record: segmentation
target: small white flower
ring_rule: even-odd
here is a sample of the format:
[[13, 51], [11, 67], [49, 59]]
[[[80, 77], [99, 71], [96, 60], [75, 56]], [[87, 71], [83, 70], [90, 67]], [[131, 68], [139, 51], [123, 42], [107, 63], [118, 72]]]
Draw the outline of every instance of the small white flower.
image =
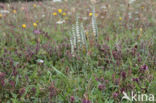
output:
[[100, 9], [104, 9], [108, 8], [104, 5], [100, 7], [102, 8]]
[[105, 16], [101, 16], [102, 20], [104, 17]]
[[42, 17], [43, 18], [46, 16], [43, 14]]
[[88, 17], [84, 17], [81, 19], [86, 20], [88, 19]]
[[135, 18], [136, 21], [140, 20], [138, 19], [140, 18]]
[[6, 10], [0, 10], [0, 13], [10, 13], [10, 11]]
[[53, 2], [62, 2], [62, 0], [53, 0]]
[[44, 61], [40, 59], [38, 59], [37, 62], [40, 63], [44, 63]]
[[129, 0], [129, 4], [131, 4], [137, 0]]
[[132, 13], [130, 12], [129, 11], [128, 15], [131, 20], [132, 17]]
[[72, 15], [72, 12], [67, 12], [68, 15]]
[[64, 20], [59, 20], [61, 21], [57, 21], [56, 24], [62, 24], [66, 21]]
[[136, 10], [135, 14], [139, 14], [138, 10], [137, 12]]
[[35, 15], [34, 17], [37, 18], [39, 17]]

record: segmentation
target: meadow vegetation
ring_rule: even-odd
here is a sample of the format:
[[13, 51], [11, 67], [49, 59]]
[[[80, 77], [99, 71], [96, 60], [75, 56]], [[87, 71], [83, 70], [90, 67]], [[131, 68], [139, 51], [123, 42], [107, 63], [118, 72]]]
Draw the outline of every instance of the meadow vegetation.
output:
[[139, 91], [143, 93], [156, 95], [156, 66], [156, 0], [137, 0], [133, 2], [129, 2], [128, 0], [97, 0], [97, 3], [92, 0], [65, 0], [61, 2], [46, 1], [40, 2], [23, 2], [1, 3], [0, 6], [0, 103], [130, 103], [130, 101], [122, 100], [123, 95], [123, 91], [129, 94], [133, 91], [137, 93]]

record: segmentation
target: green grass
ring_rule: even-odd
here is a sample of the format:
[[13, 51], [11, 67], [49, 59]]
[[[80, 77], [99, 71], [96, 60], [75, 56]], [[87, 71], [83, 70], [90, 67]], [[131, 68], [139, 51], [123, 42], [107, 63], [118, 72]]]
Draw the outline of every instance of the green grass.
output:
[[[51, 103], [49, 102], [58, 103], [81, 103], [83, 99], [90, 101], [92, 103], [130, 103], [130, 101], [122, 100], [123, 95], [122, 90], [129, 94], [133, 91], [137, 93], [139, 91], [146, 94], [152, 94], [156, 96], [155, 85], [156, 87], [156, 74], [155, 70], [156, 52], [156, 39], [155, 32], [156, 20], [155, 18], [156, 2], [154, 1], [139, 0], [128, 7], [127, 3], [121, 0], [117, 1], [109, 0], [98, 1], [95, 5], [97, 17], [96, 18], [98, 29], [98, 39], [96, 43], [95, 38], [93, 35], [90, 12], [92, 12], [92, 4], [87, 0], [82, 2], [78, 1], [72, 1], [59, 3], [55, 3], [48, 1], [41, 2], [17, 3], [10, 3], [8, 7], [7, 4], [3, 4], [10, 13], [8, 14], [3, 14], [0, 18], [0, 102], [5, 103]], [[79, 22], [84, 24], [85, 33], [87, 41], [88, 49], [79, 46], [79, 49], [75, 49], [74, 56], [72, 56], [71, 51], [70, 39], [72, 36], [70, 33], [72, 29], [72, 25], [76, 23], [76, 14], [80, 15]], [[65, 17], [58, 13], [55, 17], [51, 14], [57, 12], [58, 9], [61, 9], [68, 14]], [[55, 23], [60, 20], [65, 20], [65, 23], [61, 24], [57, 24]], [[40, 34], [35, 34], [33, 30], [39, 30]], [[128, 13], [132, 13], [132, 18], [128, 18]], [[33, 27], [33, 22], [37, 22], [37, 27]], [[146, 70], [142, 69], [143, 64], [144, 66], [149, 68]], [[27, 28], [22, 28], [22, 24], [26, 24]], [[38, 63], [37, 60], [43, 60], [43, 63]], [[132, 80], [136, 78], [140, 80], [137, 82]], [[18, 12], [15, 14], [12, 12], [14, 9]], [[107, 6], [103, 10], [101, 6]], [[74, 101], [70, 101], [73, 95]], [[36, 9], [32, 6], [36, 4]], [[118, 19], [122, 16], [122, 20]], [[143, 31], [139, 31], [141, 27]], [[87, 20], [82, 18], [87, 17]]]

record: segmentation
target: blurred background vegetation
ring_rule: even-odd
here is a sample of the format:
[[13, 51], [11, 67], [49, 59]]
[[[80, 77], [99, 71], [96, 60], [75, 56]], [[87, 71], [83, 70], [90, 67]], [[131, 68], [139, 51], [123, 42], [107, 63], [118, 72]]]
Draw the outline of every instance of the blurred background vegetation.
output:
[[0, 2], [17, 2], [22, 1], [20, 2], [32, 1], [44, 1], [42, 0], [0, 0]]

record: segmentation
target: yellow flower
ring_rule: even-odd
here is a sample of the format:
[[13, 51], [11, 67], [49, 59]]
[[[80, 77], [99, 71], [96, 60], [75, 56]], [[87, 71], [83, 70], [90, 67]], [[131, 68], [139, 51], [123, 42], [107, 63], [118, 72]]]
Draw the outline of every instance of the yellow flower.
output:
[[39, 22], [37, 19], [36, 23], [40, 23]]
[[63, 16], [66, 16], [66, 13], [64, 11]]
[[62, 9], [58, 9], [58, 12], [61, 13], [62, 13]]
[[96, 18], [98, 15], [96, 12], [95, 14]]
[[89, 16], [92, 16], [93, 14], [94, 13], [89, 13]]
[[13, 10], [13, 13], [16, 14], [18, 12], [15, 10]]
[[0, 14], [0, 18], [2, 18], [2, 16], [4, 15]]
[[36, 27], [37, 27], [37, 23], [33, 23], [33, 26]]
[[26, 24], [22, 24], [22, 28], [26, 29], [24, 28], [26, 28]]
[[53, 12], [52, 15], [56, 16], [58, 14], [55, 12]]
[[144, 31], [142, 30], [144, 29], [140, 28], [140, 32]]
[[119, 17], [120, 22], [122, 19], [122, 17]]
[[35, 4], [33, 4], [33, 7], [36, 8], [38, 6]]

